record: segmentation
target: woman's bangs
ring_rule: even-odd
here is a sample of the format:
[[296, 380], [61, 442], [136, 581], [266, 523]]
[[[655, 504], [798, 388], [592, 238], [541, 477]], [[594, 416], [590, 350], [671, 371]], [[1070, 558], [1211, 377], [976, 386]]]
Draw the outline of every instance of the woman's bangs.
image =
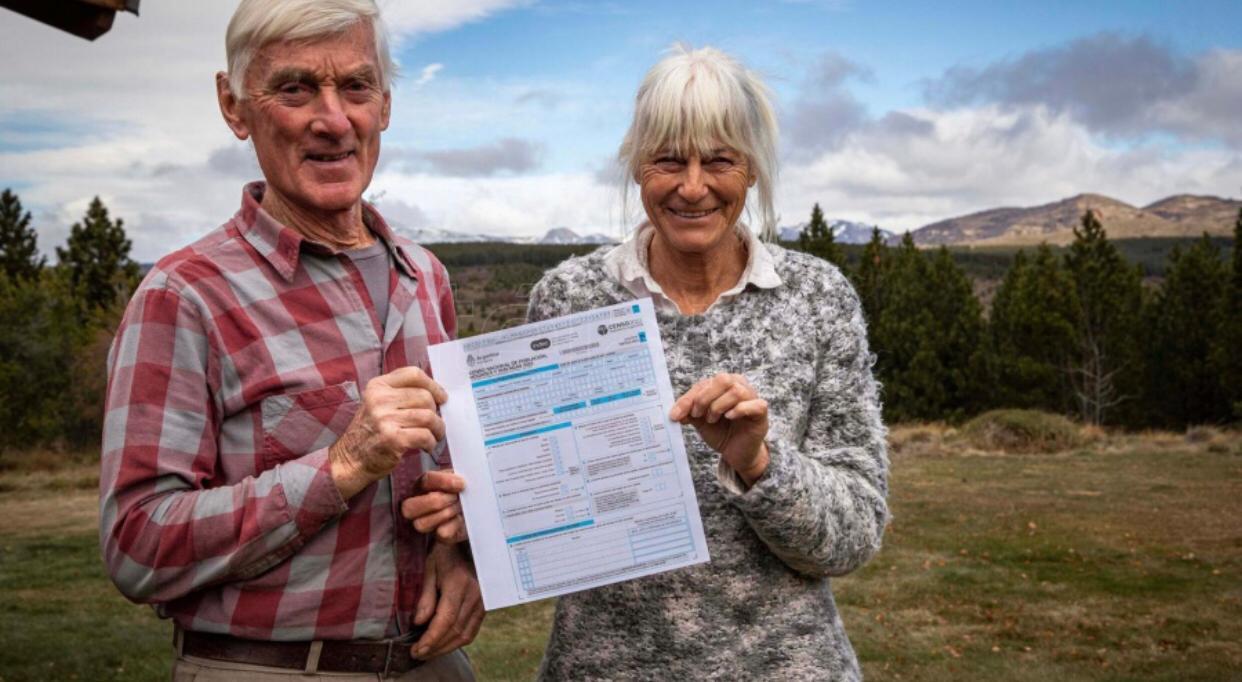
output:
[[651, 134], [646, 137], [648, 143], [643, 150], [646, 156], [669, 152], [682, 157], [693, 154], [703, 158], [708, 158], [723, 148], [729, 148], [749, 156], [749, 146], [742, 137], [728, 112], [714, 106], [702, 106], [706, 103], [697, 98], [689, 98], [680, 106], [667, 111], [667, 117], [653, 116]]

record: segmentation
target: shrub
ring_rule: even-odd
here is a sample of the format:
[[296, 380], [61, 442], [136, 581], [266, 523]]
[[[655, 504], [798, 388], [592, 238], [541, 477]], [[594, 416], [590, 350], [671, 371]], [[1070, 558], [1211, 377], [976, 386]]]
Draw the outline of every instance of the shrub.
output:
[[1184, 435], [1187, 442], [1197, 444], [1206, 443], [1218, 440], [1222, 433], [1217, 429], [1211, 426], [1200, 425], [1189, 427]]
[[962, 428], [962, 434], [970, 445], [978, 449], [1014, 453], [1046, 453], [1063, 451], [1079, 446], [1082, 439], [1077, 424], [1063, 416], [1035, 410], [1004, 409], [985, 412], [966, 423]]
[[891, 454], [907, 454], [920, 455], [941, 453], [944, 434], [946, 429], [944, 425], [939, 423], [909, 423], [894, 425], [889, 431], [887, 437], [888, 446]]

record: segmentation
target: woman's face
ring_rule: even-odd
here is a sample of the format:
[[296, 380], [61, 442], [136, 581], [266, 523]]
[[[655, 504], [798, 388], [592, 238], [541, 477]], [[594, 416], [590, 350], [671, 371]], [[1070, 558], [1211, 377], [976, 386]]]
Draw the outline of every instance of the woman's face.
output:
[[748, 189], [755, 181], [746, 156], [730, 148], [720, 147], [702, 159], [697, 153], [686, 156], [668, 152], [655, 154], [639, 166], [636, 179], [640, 185], [642, 202], [650, 221], [663, 239], [674, 249], [681, 252], [700, 253], [711, 251], [729, 236], [744, 207]]

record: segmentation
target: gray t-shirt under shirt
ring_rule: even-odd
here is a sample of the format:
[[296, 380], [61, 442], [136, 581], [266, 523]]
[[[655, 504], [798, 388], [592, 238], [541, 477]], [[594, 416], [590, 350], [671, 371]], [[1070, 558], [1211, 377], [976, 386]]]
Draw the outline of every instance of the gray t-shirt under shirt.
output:
[[367, 247], [343, 251], [358, 268], [374, 306], [381, 329], [385, 327], [389, 303], [389, 276], [391, 263], [388, 250], [384, 242], [377, 238], [373, 244]]

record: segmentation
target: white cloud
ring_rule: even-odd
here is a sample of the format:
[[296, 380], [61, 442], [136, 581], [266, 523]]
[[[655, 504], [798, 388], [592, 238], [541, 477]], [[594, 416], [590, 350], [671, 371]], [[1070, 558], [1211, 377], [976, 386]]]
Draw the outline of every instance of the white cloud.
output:
[[1191, 140], [1214, 139], [1242, 147], [1242, 133], [1236, 123], [1237, 113], [1242, 106], [1242, 51], [1219, 49], [1192, 56], [1183, 55], [1170, 46], [1147, 36], [1130, 37], [1106, 31], [1052, 47], [1029, 51], [1014, 59], [1001, 60], [980, 68], [958, 66], [947, 70], [940, 78], [924, 82], [925, 95], [932, 101], [951, 107], [990, 102], [1018, 107], [1043, 105], [1059, 113], [1065, 111], [1094, 131], [1133, 137], [1156, 131], [1172, 133]]
[[384, 155], [384, 166], [400, 167], [408, 171], [415, 171], [428, 168], [438, 174], [463, 177], [478, 177], [509, 173], [524, 173], [534, 170], [539, 164], [544, 151], [541, 145], [521, 138], [503, 138], [492, 143], [473, 147], [427, 151], [415, 149], [390, 148]]
[[903, 112], [931, 126], [895, 129], [877, 124], [851, 133], [838, 148], [805, 163], [793, 163], [783, 169], [778, 203], [785, 223], [803, 221], [816, 201], [829, 216], [877, 223], [888, 229], [906, 230], [949, 217], [996, 207], [1037, 205], [1085, 192], [1099, 192], [1138, 206], [1180, 192], [1229, 195], [1235, 192], [1242, 162], [1230, 151], [1207, 148], [1172, 148], [1155, 144], [1121, 148], [1103, 145], [1083, 124], [1042, 107], [1021, 108], [992, 106], [941, 111], [923, 110]]
[[533, 0], [453, 0], [449, 2], [433, 2], [417, 0], [387, 0], [380, 3], [384, 19], [390, 30], [396, 36], [443, 31], [471, 22], [480, 20], [501, 10], [533, 4]]
[[417, 219], [425, 221], [421, 225], [458, 232], [491, 234], [499, 236], [540, 236], [552, 227], [568, 226], [581, 234], [599, 232], [617, 236], [623, 231], [617, 190], [599, 184], [590, 173], [558, 173], [513, 177], [477, 178], [453, 178], [428, 175], [385, 172], [375, 178], [372, 188], [383, 195], [377, 204], [384, 212], [389, 202], [401, 202], [418, 206]]
[[1226, 141], [1236, 149], [1242, 149], [1242, 126], [1238, 125], [1239, 112], [1242, 112], [1242, 50], [1214, 50], [1200, 57], [1196, 63], [1197, 72], [1193, 87], [1183, 98], [1153, 103], [1149, 114], [1153, 124], [1193, 137], [1215, 137]]
[[412, 84], [412, 88], [416, 89], [421, 87], [432, 81], [438, 72], [443, 69], [443, 64], [439, 63], [432, 63], [422, 68], [419, 76]]

